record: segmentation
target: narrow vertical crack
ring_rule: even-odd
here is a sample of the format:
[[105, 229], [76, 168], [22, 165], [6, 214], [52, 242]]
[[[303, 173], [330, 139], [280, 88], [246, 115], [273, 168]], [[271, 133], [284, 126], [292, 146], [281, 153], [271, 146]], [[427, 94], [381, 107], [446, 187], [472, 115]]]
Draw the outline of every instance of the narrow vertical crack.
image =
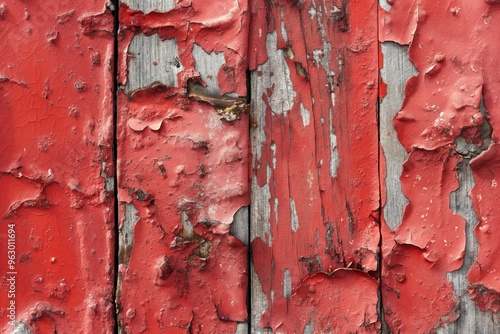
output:
[[[386, 182], [382, 178], [381, 167], [382, 169], [381, 158], [381, 125], [380, 114], [381, 100], [380, 96], [381, 90], [381, 78], [380, 67], [382, 63], [379, 37], [379, 10], [377, 10], [376, 19], [377, 23], [376, 36], [377, 44], [379, 49], [377, 55], [377, 60], [379, 68], [377, 72], [378, 80], [377, 90], [378, 90], [376, 106], [377, 134], [378, 150], [377, 154], [378, 174], [378, 191], [379, 195], [378, 212], [379, 236], [378, 271], [378, 277], [379, 281], [378, 290], [378, 310], [381, 326], [381, 333], [388, 333], [388, 329], [384, 317], [382, 289], [382, 266], [383, 256], [382, 252], [383, 246], [382, 223], [383, 211], [382, 188], [382, 182]], [[382, 0], [381, 3], [376, 5], [381, 6], [383, 2]]]
[[117, 143], [117, 111], [118, 73], [118, 43], [119, 21], [119, 12], [120, 0], [112, 0], [111, 5], [115, 7], [112, 9], [114, 18], [113, 35], [114, 39], [113, 58], [114, 59], [112, 73], [113, 78], [112, 82], [113, 106], [113, 143], [112, 150], [113, 160], [114, 198], [113, 213], [114, 223], [114, 261], [113, 294], [112, 300], [114, 321], [114, 328], [113, 333], [118, 334], [119, 332], [119, 326], [117, 305], [118, 277], [119, 260], [118, 262], [119, 239], [118, 190], [118, 180], [117, 175], [118, 171], [117, 164], [117, 152], [118, 148]]
[[[251, 290], [252, 282], [252, 267], [251, 263], [252, 259], [251, 244], [252, 228], [251, 213], [251, 209], [252, 203], [250, 203], [247, 213], [248, 215], [248, 235], [247, 258], [247, 272], [248, 276], [247, 289], [247, 320], [248, 326], [247, 333], [252, 333], [252, 311], [251, 307], [252, 295], [252, 288]], [[250, 104], [250, 108], [252, 108], [251, 103], [251, 71], [247, 68], [246, 75], [246, 84], [247, 104]], [[252, 138], [251, 133], [251, 128], [253, 122], [249, 121], [248, 135], [250, 139]], [[251, 174], [252, 168], [249, 168], [249, 180], [254, 176]], [[249, 163], [252, 164], [252, 159], [250, 159]], [[251, 192], [251, 185], [250, 190]]]

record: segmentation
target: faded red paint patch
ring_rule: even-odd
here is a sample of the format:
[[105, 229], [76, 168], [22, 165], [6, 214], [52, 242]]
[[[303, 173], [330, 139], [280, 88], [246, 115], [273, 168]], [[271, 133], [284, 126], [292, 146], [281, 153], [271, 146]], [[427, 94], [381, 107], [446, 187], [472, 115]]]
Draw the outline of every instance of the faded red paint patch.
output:
[[[179, 1], [176, 8], [166, 13], [133, 11], [124, 6], [120, 7], [120, 82], [125, 85], [127, 63], [135, 60], [126, 57], [127, 48], [135, 33], [158, 34], [161, 39], [175, 39], [179, 63], [182, 67], [174, 81], [179, 83], [177, 88], [158, 85], [133, 92], [127, 96], [121, 90], [118, 95], [118, 148], [120, 219], [121, 233], [125, 242], [121, 244], [119, 291], [117, 300], [120, 325], [126, 333], [139, 333], [235, 332], [238, 324], [247, 322], [247, 247], [230, 233], [234, 215], [241, 208], [249, 205], [248, 172], [248, 113], [239, 109], [239, 118], [232, 123], [222, 119], [219, 113], [229, 112], [233, 103], [243, 100], [221, 95], [235, 93], [244, 99], [246, 95], [246, 41], [248, 34], [247, 9], [246, 1], [220, 1], [212, 6], [200, 1]], [[225, 63], [211, 78], [216, 76], [220, 94], [204, 95], [203, 89], [193, 91], [191, 84], [197, 82], [203, 83], [193, 55], [196, 43], [208, 54], [223, 52]]]
[[[441, 324], [455, 320], [456, 316], [453, 305], [457, 302], [445, 274], [462, 266], [462, 257], [465, 250], [465, 230], [463, 220], [451, 213], [449, 203], [450, 194], [457, 186], [455, 169], [461, 158], [455, 150], [454, 140], [461, 136], [478, 146], [482, 146], [480, 128], [484, 121], [479, 107], [482, 97], [493, 128], [493, 143], [497, 142], [498, 91], [500, 87], [498, 61], [493, 55], [500, 51], [497, 43], [493, 43], [499, 30], [500, 11], [498, 6], [490, 6], [485, 2], [453, 1], [446, 3], [422, 0], [411, 2], [393, 0], [390, 12], [380, 11], [380, 40], [409, 44], [409, 57], [420, 74], [409, 79], [405, 91], [405, 99], [401, 110], [393, 120], [399, 139], [410, 154], [401, 179], [403, 190], [411, 203], [405, 208], [402, 224], [394, 231], [394, 236], [384, 235], [383, 240], [389, 244], [398, 243], [391, 251], [384, 254], [383, 279], [383, 292], [384, 308], [391, 331], [431, 331]], [[468, 276], [471, 286], [470, 292], [480, 308], [497, 311], [499, 286], [494, 271], [498, 266], [493, 255], [499, 243], [489, 223], [495, 216], [497, 191], [491, 185], [495, 179], [496, 144], [470, 162], [477, 182], [471, 194], [480, 222], [475, 231], [480, 245], [479, 255]], [[397, 282], [396, 274], [400, 271], [414, 275], [418, 284]], [[401, 307], [395, 295], [396, 290], [405, 303], [417, 306], [413, 312]], [[431, 299], [438, 301], [440, 307], [423, 313]], [[423, 324], [414, 314], [421, 314], [434, 321]], [[415, 263], [421, 263], [421, 267], [412, 269]]]
[[[0, 70], [0, 140], [2, 144], [0, 164], [0, 183], [2, 187], [0, 198], [0, 278], [0, 326], [2, 333], [9, 333], [16, 327], [8, 325], [11, 301], [15, 301], [15, 321], [23, 321], [33, 333], [71, 333], [75, 332], [112, 333], [114, 326], [113, 292], [114, 280], [114, 244], [112, 135], [112, 88], [113, 46], [112, 27], [104, 34], [97, 33], [85, 22], [100, 18], [113, 19], [104, 1], [91, 2], [49, 1], [41, 3], [32, 2], [10, 3], [0, 5], [0, 33], [3, 43]], [[7, 265], [7, 231], [10, 224], [15, 232], [15, 262], [12, 268]], [[7, 297], [11, 290], [12, 276], [15, 276], [15, 296]]]
[[[340, 270], [349, 269], [367, 299], [360, 303], [350, 304], [349, 326], [340, 320], [334, 325], [338, 331], [376, 332], [380, 325], [373, 313], [377, 300], [377, 258], [379, 238], [378, 212], [379, 204], [378, 165], [378, 141], [376, 115], [378, 76], [376, 22], [377, 9], [376, 2], [330, 1], [321, 4], [310, 1], [302, 1], [295, 4], [285, 1], [267, 4], [267, 16], [263, 14], [264, 3], [254, 3], [255, 31], [264, 31], [262, 25], [263, 17], [267, 17], [267, 58], [260, 54], [254, 55], [254, 61], [261, 63], [254, 72], [253, 91], [260, 90], [259, 96], [253, 96], [255, 127], [252, 132], [254, 181], [254, 191], [270, 198], [262, 198], [261, 216], [256, 216], [259, 226], [252, 243], [253, 262], [268, 303], [267, 310], [260, 319], [260, 327], [286, 332], [301, 331], [310, 320], [313, 333], [328, 329], [325, 322], [333, 308], [327, 298], [308, 297], [302, 285], [310, 276], [327, 277], [317, 273], [335, 274]], [[337, 308], [344, 302], [351, 288], [347, 288], [349, 277], [339, 279], [331, 278], [332, 285], [341, 282], [337, 291], [326, 281], [317, 285], [319, 294], [331, 295]], [[370, 309], [367, 327], [356, 319], [366, 309]], [[254, 48], [263, 43], [259, 34], [253, 37]], [[310, 305], [302, 309], [293, 306], [301, 303]], [[298, 295], [291, 296], [292, 291], [298, 291]], [[267, 204], [270, 211], [264, 212]]]

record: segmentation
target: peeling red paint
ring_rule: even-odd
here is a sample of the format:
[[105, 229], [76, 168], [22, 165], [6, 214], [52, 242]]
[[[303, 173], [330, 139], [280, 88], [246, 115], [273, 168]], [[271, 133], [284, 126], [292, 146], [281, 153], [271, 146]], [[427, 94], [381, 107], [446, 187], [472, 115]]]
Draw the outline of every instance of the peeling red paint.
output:
[[[481, 311], [500, 311], [499, 247], [497, 206], [500, 153], [497, 134], [500, 79], [497, 36], [500, 29], [499, 0], [470, 1], [392, 0], [390, 12], [378, 9], [376, 1], [325, 0], [275, 1], [222, 0], [212, 3], [190, 0], [179, 0], [169, 12], [133, 10], [121, 4], [117, 55], [113, 55], [114, 16], [104, 2], [93, 4], [49, 2], [0, 5], [1, 35], [5, 43], [0, 69], [0, 140], [3, 144], [0, 171], [1, 246], [7, 244], [8, 234], [17, 233], [15, 272], [7, 267], [7, 248], [0, 249], [1, 293], [9, 290], [16, 276], [16, 322], [33, 333], [64, 332], [112, 333], [115, 310], [123, 333], [235, 332], [247, 321], [248, 247], [232, 233], [236, 212], [249, 205], [248, 171], [260, 206], [252, 242], [252, 260], [266, 305], [256, 321], [264, 331], [295, 332], [377, 333], [382, 327], [376, 307], [381, 303], [389, 330], [398, 333], [429, 333], [458, 319], [460, 299], [448, 277], [464, 265], [466, 220], [450, 209], [450, 195], [458, 189], [457, 165], [469, 161], [476, 183], [470, 194], [479, 221], [474, 231], [480, 250], [468, 275], [469, 293]], [[386, 203], [386, 160], [378, 142], [376, 100], [387, 95], [386, 85], [377, 74], [383, 58], [377, 40], [377, 16], [379, 40], [409, 45], [409, 56], [419, 73], [407, 81], [403, 106], [393, 121], [399, 140], [409, 154], [401, 176], [402, 191], [408, 199], [400, 226], [391, 231], [378, 214]], [[129, 65], [137, 60], [128, 48], [137, 37], [154, 35], [174, 43], [178, 66], [170, 85], [152, 81], [138, 89], [127, 86], [136, 74]], [[118, 84], [127, 87], [117, 93], [118, 190], [120, 235], [119, 274], [114, 271], [114, 167], [111, 153], [113, 130], [113, 56], [118, 58]], [[261, 92], [252, 99], [252, 169], [249, 165], [247, 68], [252, 69], [253, 90]], [[195, 52], [223, 58], [223, 65], [204, 74]], [[1, 333], [10, 332], [8, 301], [3, 294], [0, 299]], [[113, 307], [114, 279], [118, 274], [117, 309]], [[466, 142], [472, 149], [464, 153], [458, 142]], [[150, 67], [163, 65], [152, 59]], [[492, 134], [483, 130], [491, 123]]]
[[497, 189], [497, 177], [498, 173], [494, 167], [498, 165], [499, 159], [499, 146], [496, 139], [494, 143], [490, 146], [487, 151], [471, 161], [471, 168], [475, 176], [476, 184], [472, 190], [470, 195], [478, 214], [479, 222], [475, 229], [475, 234], [480, 245], [478, 257], [468, 274], [468, 278], [471, 285], [469, 292], [481, 310], [490, 310], [495, 313], [500, 310], [500, 284], [497, 272], [500, 267], [498, 255], [500, 244], [496, 236], [498, 232], [498, 227], [494, 224], [500, 214], [497, 203], [500, 194]]
[[[384, 241], [382, 290], [384, 310], [390, 331], [405, 333], [431, 332], [443, 324], [458, 319], [457, 300], [446, 274], [460, 268], [465, 250], [465, 220], [450, 211], [450, 195], [457, 187], [456, 168], [462, 157], [456, 149], [455, 140], [461, 136], [476, 149], [470, 164], [477, 182], [470, 195], [479, 219], [475, 234], [480, 244], [478, 258], [467, 276], [471, 285], [469, 291], [481, 310], [498, 311], [500, 286], [495, 271], [498, 266], [495, 254], [499, 244], [495, 234], [496, 201], [498, 190], [491, 184], [496, 182], [496, 144], [486, 146], [480, 128], [485, 121], [479, 107], [482, 97], [493, 131], [492, 144], [497, 142], [498, 93], [500, 86], [497, 55], [500, 50], [496, 42], [499, 29], [500, 9], [487, 1], [450, 1], [446, 3], [422, 0], [418, 1], [392, 1], [390, 12], [380, 11], [380, 41], [392, 41], [409, 45], [409, 56], [419, 73], [407, 81], [403, 106], [393, 120], [399, 139], [409, 153], [401, 179], [404, 194], [410, 202], [405, 209], [402, 223], [393, 233], [384, 227], [382, 237]], [[485, 150], [478, 158], [473, 157]]]
[[[181, 69], [173, 82], [178, 82], [178, 88], [155, 83], [127, 95], [121, 90], [118, 94], [118, 148], [120, 219], [122, 234], [126, 234], [130, 219], [125, 213], [127, 204], [135, 211], [136, 221], [132, 227], [133, 239], [121, 246], [119, 290], [117, 300], [120, 326], [125, 333], [192, 333], [236, 332], [238, 323], [247, 322], [247, 247], [230, 233], [233, 217], [240, 208], [249, 205], [248, 172], [248, 114], [242, 101], [246, 101], [246, 42], [248, 34], [247, 1], [220, 1], [210, 6], [200, 1], [178, 1], [175, 8], [165, 13], [154, 11], [147, 14], [129, 9], [123, 4], [120, 8], [120, 82], [125, 85], [133, 73], [127, 72], [127, 63], [135, 60], [126, 54], [130, 42], [139, 31], [147, 35], [158, 34], [162, 40], [175, 39]], [[195, 43], [208, 54], [223, 52], [225, 63], [215, 74], [220, 92], [216, 94], [206, 92], [193, 55]], [[236, 112], [233, 105], [239, 105], [238, 113], [230, 122], [220, 118], [227, 112]], [[241, 98], [229, 97], [226, 93], [234, 93]]]
[[[248, 18], [246, 1], [227, 0], [218, 2], [208, 9], [203, 1], [185, 1], [177, 2], [176, 8], [166, 13], [159, 13], [155, 11], [147, 14], [129, 9], [123, 4], [120, 8], [120, 21], [121, 33], [130, 36], [128, 31], [141, 31], [148, 35], [156, 33], [163, 39], [176, 38], [180, 61], [186, 69], [179, 74], [180, 88], [185, 90], [188, 80], [196, 77], [195, 63], [192, 54], [194, 43], [199, 44], [208, 54], [212, 51], [219, 52], [224, 52], [226, 62], [225, 66], [233, 70], [236, 75], [219, 76], [219, 83], [221, 90], [221, 95], [234, 92], [239, 96], [246, 96], [247, 41], [248, 31]], [[127, 49], [128, 44], [126, 38], [121, 44], [122, 51], [121, 61], [127, 60], [123, 57]], [[122, 63], [120, 67], [122, 71], [127, 67]], [[122, 84], [126, 83], [122, 72]]]
[[[252, 133], [253, 155], [254, 191], [268, 194], [269, 211], [266, 218], [256, 217], [268, 230], [254, 236], [252, 243], [252, 259], [267, 300], [267, 310], [260, 319], [260, 327], [280, 332], [301, 332], [310, 320], [314, 325], [311, 332], [322, 332], [329, 328], [337, 332], [376, 332], [380, 326], [375, 309], [377, 302], [377, 259], [379, 239], [378, 210], [379, 206], [378, 179], [378, 141], [376, 115], [376, 104], [378, 92], [378, 47], [376, 29], [377, 5], [375, 1], [300, 1], [292, 4], [288, 1], [279, 1], [269, 4], [255, 0], [252, 8], [253, 20], [250, 41], [251, 67], [255, 69], [252, 84], [261, 86], [262, 95], [253, 97], [255, 125]], [[317, 285], [319, 294], [331, 296], [331, 300], [307, 295], [305, 287], [320, 277], [323, 283]], [[348, 303], [348, 324], [335, 318], [334, 308], [340, 309]], [[364, 292], [364, 301], [348, 301], [347, 295], [358, 288]], [[357, 320], [366, 311], [367, 323]], [[356, 289], [347, 282], [351, 279], [356, 282]], [[262, 54], [264, 42], [267, 47], [267, 55]], [[349, 272], [340, 279], [335, 275]]]
[[[461, 268], [465, 246], [464, 230], [465, 220], [452, 212], [449, 205], [449, 194], [458, 188], [455, 168], [460, 158], [446, 146], [433, 151], [428, 151], [417, 149], [413, 150], [405, 164], [401, 180], [404, 192], [410, 202], [405, 209], [401, 225], [393, 232], [384, 229], [382, 235], [384, 242], [382, 288], [385, 317], [391, 331], [428, 333], [437, 325], [457, 319], [456, 309], [458, 301], [454, 295], [451, 283], [446, 279], [446, 273]], [[440, 233], [438, 238], [436, 230]]]
[[[34, 333], [75, 333], [79, 331], [97, 333], [112, 333], [114, 326], [113, 290], [114, 282], [114, 243], [113, 192], [111, 188], [114, 168], [111, 154], [113, 125], [112, 96], [113, 41], [111, 25], [105, 35], [88, 30], [87, 21], [97, 17], [112, 17], [104, 1], [87, 2], [55, 1], [48, 0], [43, 2], [9, 2], [0, 5], [0, 33], [3, 43], [0, 70], [0, 140], [2, 144], [0, 164], [0, 183], [2, 187], [0, 198], [0, 278], [0, 332], [9, 333], [17, 327], [12, 325], [10, 302], [15, 301], [15, 321], [24, 323], [21, 327]], [[16, 260], [13, 269], [8, 266], [7, 257], [8, 229], [14, 224]], [[15, 296], [8, 297], [13, 275], [15, 279]]]
[[[285, 320], [274, 329], [279, 333], [326, 333], [330, 332], [337, 333], [375, 333], [379, 332], [380, 327], [377, 309], [377, 294], [378, 282], [365, 273], [357, 270], [339, 268], [330, 275], [323, 273], [317, 273], [308, 277], [295, 289], [290, 299], [279, 299], [272, 306], [276, 309], [274, 317]], [[291, 322], [290, 314], [296, 315], [298, 317]]]

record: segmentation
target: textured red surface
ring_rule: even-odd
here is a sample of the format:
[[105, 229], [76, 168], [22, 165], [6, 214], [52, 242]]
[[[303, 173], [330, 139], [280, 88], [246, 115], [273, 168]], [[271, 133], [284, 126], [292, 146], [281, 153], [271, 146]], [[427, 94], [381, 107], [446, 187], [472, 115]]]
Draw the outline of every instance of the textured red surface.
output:
[[[261, 145], [262, 133], [253, 131], [253, 170], [258, 186], [269, 191], [269, 222], [258, 222], [268, 226], [269, 231], [252, 240], [252, 257], [268, 306], [260, 321], [260, 325], [281, 332], [303, 332], [307, 323], [313, 324], [313, 331], [323, 332], [329, 329], [339, 333], [356, 332], [375, 332], [380, 326], [376, 315], [377, 295], [377, 259], [379, 239], [378, 210], [379, 206], [378, 159], [378, 142], [376, 112], [378, 77], [377, 9], [377, 1], [301, 1], [292, 5], [287, 1], [279, 1], [266, 5], [261, 1], [254, 1], [252, 9], [253, 24], [250, 44], [251, 64], [261, 85], [271, 82], [260, 96], [252, 96], [254, 104], [261, 98], [266, 109], [254, 111], [266, 139]], [[284, 89], [272, 82], [276, 75], [288, 85]], [[318, 291], [308, 296], [307, 287], [313, 281]], [[346, 298], [349, 294], [363, 291], [363, 298]], [[262, 53], [267, 39], [267, 57]], [[344, 311], [346, 319], [335, 318]], [[366, 312], [363, 322], [358, 318]], [[265, 113], [265, 117], [259, 118], [258, 113]]]
[[[113, 39], [112, 32], [113, 18], [104, 1], [84, 2], [46, 0], [42, 2], [8, 2], [0, 5], [0, 36], [2, 40], [2, 56], [0, 60], [0, 140], [1, 144], [0, 173], [0, 250], [0, 328], [2, 333], [9, 333], [15, 328], [8, 324], [10, 311], [6, 310], [8, 302], [15, 301], [16, 320], [26, 323], [33, 333], [112, 333], [114, 325], [113, 293], [114, 277], [114, 233], [112, 177], [114, 168], [111, 155], [113, 125], [112, 98]], [[14, 270], [7, 266], [7, 224], [15, 224], [16, 250], [15, 275], [6, 273]], [[15, 297], [7, 297], [10, 276], [15, 276]]]
[[176, 8], [166, 13], [153, 12], [146, 15], [123, 6], [120, 10], [121, 36], [119, 42], [121, 81], [124, 85], [127, 77], [127, 47], [134, 34], [141, 31], [147, 34], [158, 33], [162, 39], [176, 39], [180, 62], [184, 68], [178, 75], [179, 87], [156, 86], [137, 91], [128, 97], [121, 90], [118, 95], [118, 148], [120, 225], [126, 224], [125, 207], [132, 205], [136, 208], [137, 221], [134, 228], [132, 244], [120, 261], [120, 281], [118, 299], [119, 322], [125, 333], [227, 333], [236, 331], [237, 323], [247, 321], [247, 247], [229, 232], [234, 214], [249, 203], [248, 176], [248, 113], [242, 113], [239, 120], [230, 123], [220, 118], [212, 104], [188, 96], [188, 80], [199, 77], [192, 54], [195, 42], [207, 52], [224, 52], [226, 71], [218, 71], [218, 83], [222, 94], [232, 92], [246, 97], [246, 45], [248, 26], [245, 1], [218, 1], [215, 10], [204, 1], [180, 1]]
[[[306, 327], [313, 333], [379, 333], [380, 326], [378, 319], [377, 304], [371, 301], [377, 300], [378, 282], [369, 276], [364, 274], [357, 270], [341, 268], [335, 271], [333, 275], [318, 273], [308, 277], [297, 287], [290, 299], [281, 299], [273, 304], [274, 316], [279, 319], [283, 319], [283, 324], [276, 329], [278, 333], [303, 333]], [[298, 317], [291, 321], [290, 315]]]
[[500, 20], [500, 7], [493, 1], [451, 1], [446, 3], [422, 0], [413, 2], [394, 0], [390, 12], [381, 11], [379, 19], [381, 41], [394, 41], [401, 44], [409, 44], [409, 57], [420, 74], [409, 79], [405, 91], [405, 99], [401, 110], [393, 120], [399, 139], [409, 153], [401, 179], [403, 190], [410, 203], [405, 209], [402, 224], [393, 232], [383, 229], [384, 251], [382, 290], [386, 318], [392, 331], [406, 333], [433, 331], [440, 324], [452, 321], [458, 316], [456, 309], [458, 300], [454, 294], [445, 274], [460, 268], [465, 248], [465, 221], [450, 211], [450, 194], [458, 187], [455, 169], [462, 158], [455, 150], [455, 139], [461, 136], [472, 145], [482, 146], [485, 136], [480, 132], [484, 120], [479, 108], [482, 97], [493, 130], [492, 143], [487, 150], [471, 161], [471, 167], [477, 184], [470, 194], [479, 219], [475, 232], [479, 245], [479, 255], [468, 276], [471, 285], [470, 292], [480, 308], [498, 311], [500, 283], [496, 270], [499, 264], [496, 255], [500, 241], [495, 237], [497, 228], [494, 222], [500, 218], [497, 201], [499, 193], [496, 187], [498, 151], [498, 124], [500, 76], [498, 56], [500, 50], [497, 42]]

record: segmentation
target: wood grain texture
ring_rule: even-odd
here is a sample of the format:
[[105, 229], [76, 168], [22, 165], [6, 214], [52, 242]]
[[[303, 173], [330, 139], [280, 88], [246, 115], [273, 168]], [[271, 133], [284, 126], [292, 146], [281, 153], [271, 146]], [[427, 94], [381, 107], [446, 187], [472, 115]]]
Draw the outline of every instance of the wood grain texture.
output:
[[148, 1], [140, 0], [124, 0], [119, 2], [128, 6], [130, 9], [142, 11], [145, 14], [155, 11], [161, 13], [167, 12], [175, 8], [176, 4], [176, 0], [146, 0]]
[[462, 267], [458, 270], [448, 274], [448, 279], [453, 282], [455, 294], [460, 298], [460, 316], [455, 322], [448, 324], [444, 327], [437, 330], [438, 334], [485, 333], [490, 333], [495, 334], [500, 333], [500, 315], [488, 311], [484, 312], [479, 310], [467, 291], [469, 284], [467, 278], [467, 274], [477, 257], [479, 246], [474, 234], [474, 228], [478, 221], [477, 217], [470, 198], [469, 194], [475, 183], [473, 175], [469, 165], [470, 159], [465, 159], [459, 165], [457, 170], [460, 187], [450, 196], [450, 206], [455, 213], [465, 218], [467, 223], [466, 232], [466, 251]]
[[142, 88], [143, 89], [155, 84], [160, 84], [173, 87], [179, 87], [179, 82], [177, 76], [183, 69], [177, 48], [177, 41], [174, 39], [161, 40], [157, 33], [150, 36], [142, 34], [137, 34], [132, 39], [128, 47], [129, 62], [128, 63], [128, 78], [127, 83], [124, 88], [125, 93], [130, 93]]
[[248, 277], [249, 194], [248, 175], [249, 118], [246, 112], [246, 41], [248, 34], [245, 1], [228, 0], [211, 3], [196, 1], [123, 1], [120, 10], [120, 32], [118, 43], [120, 64], [119, 83], [124, 87], [118, 93], [118, 190], [120, 232], [119, 257], [120, 267], [117, 296], [119, 330], [123, 333], [248, 333], [248, 311], [247, 307]]
[[378, 281], [371, 275], [376, 272], [379, 235], [378, 131], [376, 122], [377, 70], [376, 2], [367, 1], [302, 1], [295, 4], [285, 1], [269, 3], [254, 1], [252, 11], [254, 22], [250, 44], [253, 55], [251, 87], [252, 91], [251, 132], [253, 169], [251, 218], [252, 274], [252, 331], [257, 333], [278, 332], [346, 332], [375, 333], [380, 326], [376, 309]]
[[[494, 100], [498, 90], [498, 79], [492, 79], [498, 68], [492, 68], [489, 53], [480, 50], [497, 47], [490, 40], [489, 30], [482, 28], [493, 22], [488, 19], [475, 25], [456, 22], [460, 11], [460, 20], [475, 21], [473, 17], [498, 15], [498, 8], [490, 7], [484, 2], [472, 3], [457, 1], [450, 9], [434, 2], [420, 1], [418, 8], [399, 2], [392, 7], [382, 0], [380, 6], [394, 16], [386, 15], [383, 10], [379, 18], [381, 41], [393, 40], [402, 44], [410, 44], [410, 48], [385, 42], [381, 46], [384, 66], [380, 73], [387, 84], [387, 96], [382, 100], [380, 108], [380, 135], [387, 168], [386, 186], [387, 194], [383, 213], [388, 227], [383, 226], [383, 287], [391, 286], [392, 292], [384, 293], [382, 303], [386, 312], [386, 319], [394, 332], [409, 332], [416, 331], [446, 333], [499, 333], [498, 294], [491, 284], [487, 288], [473, 281], [485, 282], [488, 275], [491, 283], [496, 258], [481, 257], [481, 251], [491, 253], [498, 243], [486, 235], [495, 231], [486, 227], [495, 214], [487, 198], [496, 198], [495, 189], [496, 162], [494, 140], [489, 122], [496, 121], [495, 113], [486, 109], [481, 93], [485, 95], [491, 109], [495, 107]], [[448, 309], [449, 314], [442, 313], [435, 325], [431, 324], [431, 312], [421, 312], [432, 301], [434, 311], [446, 298], [450, 302], [440, 310]], [[420, 71], [418, 77], [406, 82], [409, 75], [413, 74], [408, 64], [405, 70], [396, 64], [409, 56]], [[476, 41], [485, 37], [486, 43], [475, 42], [457, 53], [442, 46], [454, 44], [466, 44], [471, 40]], [[393, 115], [400, 110], [395, 119], [398, 136], [406, 149], [397, 141], [384, 137], [393, 133]], [[459, 250], [464, 239], [463, 264], [460, 257], [444, 259], [452, 253], [451, 246]], [[393, 173], [400, 174], [405, 160], [402, 176], [404, 193], [410, 198], [409, 203], [401, 191], [401, 183], [391, 178]], [[460, 110], [463, 123], [443, 122], [439, 119], [453, 119], [455, 110]], [[441, 164], [436, 164], [430, 175], [425, 170], [436, 162], [436, 154], [442, 154]], [[432, 288], [426, 293], [428, 283], [440, 285], [440, 298], [433, 297], [438, 289]], [[460, 97], [461, 91], [471, 100], [461, 110]], [[432, 195], [426, 191], [434, 184], [439, 184], [441, 192]], [[428, 251], [444, 241], [446, 247], [444, 251]], [[432, 225], [427, 225], [428, 217], [435, 209], [442, 212], [431, 219]], [[405, 294], [405, 287], [412, 286], [414, 280], [421, 283], [409, 290], [413, 295]], [[425, 245], [419, 238], [427, 234], [432, 244]], [[431, 234], [419, 229], [417, 225], [437, 230]], [[426, 268], [427, 264], [423, 257], [436, 264], [433, 268]], [[425, 192], [431, 204], [420, 199]], [[466, 71], [453, 70], [459, 63]], [[397, 299], [386, 298], [394, 292], [398, 294]], [[482, 60], [466, 56], [469, 51]], [[453, 220], [455, 231], [446, 226]], [[399, 283], [388, 283], [393, 275]], [[410, 231], [411, 238], [403, 237], [405, 231]], [[418, 224], [413, 227], [406, 223], [412, 220]], [[439, 181], [433, 176], [435, 172], [441, 174]], [[448, 85], [436, 89], [445, 80]], [[418, 262], [422, 264], [415, 268], [411, 262]], [[418, 245], [422, 252], [408, 245]], [[435, 59], [429, 64], [429, 54]], [[401, 209], [407, 203], [403, 217]], [[420, 187], [420, 180], [424, 181], [424, 188]], [[388, 113], [387, 108], [398, 109]], [[407, 308], [414, 310], [405, 315]], [[467, 81], [469, 86], [459, 85]], [[391, 244], [393, 237], [398, 243]], [[437, 64], [445, 59], [445, 64]], [[446, 271], [439, 269], [448, 266]], [[491, 190], [493, 194], [485, 196]], [[389, 107], [396, 100], [396, 105]]]
[[386, 172], [385, 182], [386, 192], [385, 204], [382, 211], [384, 219], [389, 228], [393, 230], [400, 224], [402, 220], [403, 210], [408, 201], [402, 191], [400, 178], [403, 168], [403, 164], [409, 155], [399, 141], [393, 123], [393, 118], [397, 112], [401, 109], [404, 97], [404, 89], [407, 79], [417, 73], [413, 65], [408, 58], [407, 47], [390, 42], [381, 43], [381, 49], [383, 60], [383, 66], [380, 71], [381, 79], [387, 86], [387, 94], [381, 99], [379, 107], [379, 119], [380, 143], [385, 160]]

